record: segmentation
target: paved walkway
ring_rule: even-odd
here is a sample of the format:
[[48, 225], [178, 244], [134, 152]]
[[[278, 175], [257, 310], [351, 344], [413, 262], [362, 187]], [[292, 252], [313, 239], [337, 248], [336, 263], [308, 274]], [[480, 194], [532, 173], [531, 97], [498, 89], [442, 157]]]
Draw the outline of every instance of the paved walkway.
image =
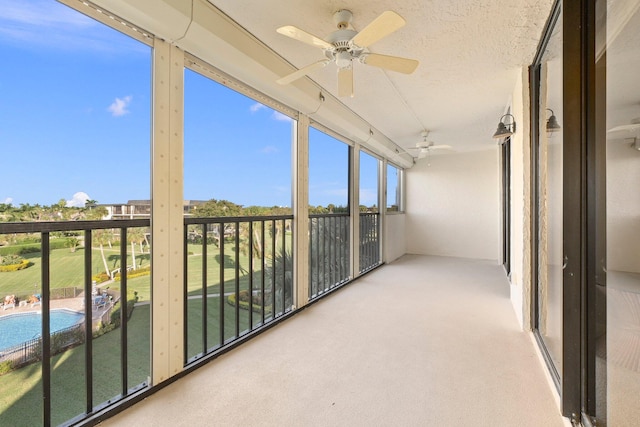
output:
[[[50, 301], [50, 309], [66, 309], [83, 313], [85, 312], [84, 301], [84, 294], [80, 294], [79, 296], [74, 298], [56, 299]], [[37, 304], [32, 307], [32, 304], [28, 303], [22, 306], [19, 304], [14, 307], [10, 307], [5, 310], [4, 307], [0, 308], [0, 317], [12, 314], [34, 312], [40, 312], [42, 308], [41, 304]], [[101, 318], [104, 313], [112, 306], [108, 303], [106, 306], [99, 309], [94, 309], [92, 318], [95, 320]]]

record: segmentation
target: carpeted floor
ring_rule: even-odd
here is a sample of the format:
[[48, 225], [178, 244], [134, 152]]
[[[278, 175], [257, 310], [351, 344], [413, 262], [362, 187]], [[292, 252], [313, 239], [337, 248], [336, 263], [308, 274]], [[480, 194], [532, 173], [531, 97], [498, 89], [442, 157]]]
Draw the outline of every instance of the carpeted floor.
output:
[[104, 422], [104, 426], [511, 426], [563, 426], [563, 422], [529, 333], [520, 331], [509, 298], [509, 285], [500, 266], [483, 261], [409, 255], [374, 271], [254, 339], [179, 380], [126, 411]]

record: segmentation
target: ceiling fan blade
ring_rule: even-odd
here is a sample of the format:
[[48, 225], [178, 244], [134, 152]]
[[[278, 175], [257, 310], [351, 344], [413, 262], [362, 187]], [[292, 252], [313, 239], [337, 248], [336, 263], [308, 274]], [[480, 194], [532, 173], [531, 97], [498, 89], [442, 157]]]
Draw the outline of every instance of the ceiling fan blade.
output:
[[347, 68], [340, 68], [338, 71], [338, 97], [354, 97], [353, 71], [353, 67], [351, 66]]
[[411, 59], [393, 56], [374, 54], [367, 54], [363, 60], [364, 64], [370, 65], [389, 70], [407, 74], [411, 74], [416, 69], [419, 64], [419, 61]]
[[326, 59], [313, 63], [275, 81], [279, 84], [284, 85], [288, 84], [308, 74], [317, 69], [324, 67], [331, 60]]
[[276, 31], [281, 34], [286, 36], [300, 41], [307, 44], [324, 49], [332, 49], [335, 47], [333, 45], [305, 31], [293, 26], [284, 26], [277, 29]]
[[640, 124], [629, 124], [627, 125], [623, 125], [615, 127], [611, 129], [607, 130], [607, 133], [612, 133], [622, 131], [627, 131], [629, 132], [634, 131], [640, 129]]
[[436, 150], [449, 150], [453, 151], [453, 147], [449, 145], [433, 145], [429, 147], [429, 149]]
[[370, 23], [351, 39], [351, 43], [363, 48], [367, 47], [392, 33], [405, 25], [406, 21], [398, 14], [392, 11], [385, 11]]

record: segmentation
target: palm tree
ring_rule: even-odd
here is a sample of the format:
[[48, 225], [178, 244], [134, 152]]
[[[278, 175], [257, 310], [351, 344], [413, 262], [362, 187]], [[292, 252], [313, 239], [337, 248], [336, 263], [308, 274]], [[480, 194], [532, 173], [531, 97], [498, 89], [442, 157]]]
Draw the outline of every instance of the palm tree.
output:
[[[136, 257], [135, 252], [135, 245], [136, 243], [140, 245], [140, 247], [145, 240], [145, 234], [141, 228], [133, 228], [128, 230], [127, 235], [127, 240], [130, 242], [132, 251], [132, 266], [133, 270], [137, 269]], [[122, 264], [120, 268], [123, 268]]]
[[109, 231], [101, 229], [93, 231], [92, 238], [99, 246], [100, 251], [102, 259], [106, 274], [108, 275], [110, 279], [113, 279], [111, 272], [108, 265], [104, 251], [104, 244], [108, 241], [110, 241]]

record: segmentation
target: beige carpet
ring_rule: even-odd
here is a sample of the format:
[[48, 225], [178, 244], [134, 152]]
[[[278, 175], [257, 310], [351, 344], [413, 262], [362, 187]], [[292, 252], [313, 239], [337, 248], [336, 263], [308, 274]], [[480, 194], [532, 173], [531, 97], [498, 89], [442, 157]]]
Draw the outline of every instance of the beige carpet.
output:
[[503, 426], [562, 426], [563, 422], [528, 333], [519, 330], [509, 299], [509, 287], [501, 267], [489, 262], [436, 257], [406, 256], [397, 261], [376, 270], [265, 333], [194, 372], [124, 412], [104, 422], [104, 426]]

